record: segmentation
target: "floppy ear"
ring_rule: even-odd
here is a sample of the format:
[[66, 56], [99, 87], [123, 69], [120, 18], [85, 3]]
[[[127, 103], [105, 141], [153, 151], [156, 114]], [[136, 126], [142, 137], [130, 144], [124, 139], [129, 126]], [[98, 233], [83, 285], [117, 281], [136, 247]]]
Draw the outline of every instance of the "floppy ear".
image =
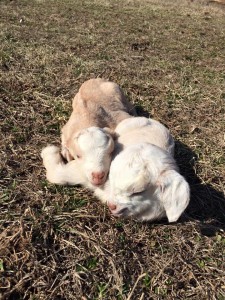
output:
[[158, 183], [160, 191], [160, 199], [165, 209], [167, 217], [169, 222], [173, 222], [177, 221], [180, 216], [186, 208], [190, 200], [190, 189], [188, 184], [184, 178], [178, 172], [173, 170], [168, 170], [170, 171], [163, 172], [158, 179]]

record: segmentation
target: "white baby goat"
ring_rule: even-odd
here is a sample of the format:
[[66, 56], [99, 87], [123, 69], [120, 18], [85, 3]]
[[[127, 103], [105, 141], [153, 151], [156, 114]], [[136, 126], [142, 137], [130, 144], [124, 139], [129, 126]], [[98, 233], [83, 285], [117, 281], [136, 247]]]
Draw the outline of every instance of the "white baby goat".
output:
[[[108, 205], [113, 215], [127, 217], [133, 217], [142, 221], [150, 221], [167, 216], [169, 222], [173, 222], [177, 220], [188, 205], [190, 197], [189, 185], [184, 178], [178, 172], [177, 166], [171, 155], [158, 147], [148, 143], [143, 143], [129, 146], [118, 155], [114, 159], [111, 164], [109, 176], [109, 180], [110, 196], [106, 195]], [[96, 193], [98, 196], [98, 189]]]
[[100, 185], [104, 183], [107, 177], [112, 156], [112, 152], [114, 148], [114, 144], [112, 132], [121, 120], [131, 117], [130, 112], [135, 113], [133, 106], [128, 101], [120, 88], [116, 83], [110, 82], [100, 78], [96, 79], [91, 79], [83, 83], [80, 88], [73, 101], [73, 111], [68, 121], [62, 129], [62, 133], [61, 137], [62, 141], [62, 155], [69, 161], [75, 158], [79, 164], [79, 169], [83, 169], [84, 172], [88, 180], [94, 185]]

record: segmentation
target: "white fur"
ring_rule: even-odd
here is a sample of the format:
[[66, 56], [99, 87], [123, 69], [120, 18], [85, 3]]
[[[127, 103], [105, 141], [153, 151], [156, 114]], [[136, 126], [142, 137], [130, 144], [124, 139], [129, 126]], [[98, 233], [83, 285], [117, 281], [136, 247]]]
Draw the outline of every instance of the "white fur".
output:
[[140, 144], [128, 147], [118, 155], [115, 158], [112, 162], [109, 175], [110, 188], [109, 207], [117, 207], [111, 211], [116, 216], [131, 216], [143, 221], [158, 219], [167, 215], [169, 222], [173, 222], [177, 220], [188, 205], [190, 196], [189, 186], [185, 179], [178, 173], [177, 167], [175, 161], [169, 153], [151, 144], [145, 143]]
[[42, 156], [44, 166], [46, 169], [46, 176], [49, 182], [62, 185], [70, 184], [72, 185], [77, 184], [81, 184], [85, 185], [87, 181], [82, 169], [80, 169], [79, 165], [77, 160], [73, 160], [69, 163], [65, 164], [62, 157], [60, 153], [60, 149], [58, 147], [50, 145], [44, 148], [41, 153], [41, 158]]
[[[109, 170], [112, 157], [112, 153], [114, 149], [114, 142], [111, 135], [104, 130], [96, 127], [89, 127], [89, 128], [82, 130], [76, 138], [76, 143], [80, 145], [77, 148], [77, 152], [80, 156], [76, 157], [76, 161], [80, 171], [84, 173], [87, 179], [90, 183], [95, 185], [99, 185], [99, 181], [102, 185], [104, 183], [108, 175]], [[101, 180], [95, 180], [92, 175], [93, 171], [96, 173], [103, 174]]]

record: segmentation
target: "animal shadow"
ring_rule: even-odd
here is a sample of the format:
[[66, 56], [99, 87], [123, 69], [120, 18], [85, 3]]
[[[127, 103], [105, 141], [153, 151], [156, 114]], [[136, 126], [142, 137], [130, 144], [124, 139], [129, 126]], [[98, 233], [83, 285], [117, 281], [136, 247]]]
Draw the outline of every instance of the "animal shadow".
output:
[[135, 109], [137, 116], [142, 117], [150, 118], [151, 116], [149, 112], [144, 109], [143, 108], [141, 105], [135, 105]]
[[221, 229], [225, 231], [225, 198], [223, 193], [215, 189], [212, 185], [204, 183], [201, 180], [196, 174], [197, 158], [196, 154], [186, 145], [179, 141], [176, 141], [175, 152], [175, 158], [180, 169], [180, 173], [185, 177], [189, 184], [191, 189], [191, 200], [189, 205], [184, 215], [183, 220], [196, 220], [200, 221], [200, 230], [203, 235], [211, 236], [215, 235], [217, 231]]

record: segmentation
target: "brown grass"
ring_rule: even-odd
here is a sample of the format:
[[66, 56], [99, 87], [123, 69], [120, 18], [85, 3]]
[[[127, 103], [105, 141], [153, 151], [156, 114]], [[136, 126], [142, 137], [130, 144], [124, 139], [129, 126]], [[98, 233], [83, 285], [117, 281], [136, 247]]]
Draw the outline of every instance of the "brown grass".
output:
[[[1, 142], [0, 147], [0, 292], [3, 299], [52, 299], [56, 300], [71, 299], [124, 299], [128, 300], [147, 299], [225, 299], [225, 234], [225, 200], [224, 196], [225, 176], [225, 136], [225, 47], [225, 25], [224, 10], [204, 1], [184, 1], [149, 0], [142, 1], [72, 0], [56, 1], [32, 0], [10, 1], [4, 0], [0, 4], [0, 105]], [[105, 208], [85, 190], [80, 188], [55, 186], [47, 183], [40, 156], [41, 148], [49, 143], [59, 144], [60, 129], [70, 114], [72, 97], [82, 82], [96, 76], [108, 78], [120, 84], [141, 115], [149, 115], [161, 121], [169, 127], [177, 141], [176, 158], [183, 174], [190, 183], [192, 191], [191, 204], [178, 223], [168, 225], [166, 221], [152, 224], [112, 218]]]

